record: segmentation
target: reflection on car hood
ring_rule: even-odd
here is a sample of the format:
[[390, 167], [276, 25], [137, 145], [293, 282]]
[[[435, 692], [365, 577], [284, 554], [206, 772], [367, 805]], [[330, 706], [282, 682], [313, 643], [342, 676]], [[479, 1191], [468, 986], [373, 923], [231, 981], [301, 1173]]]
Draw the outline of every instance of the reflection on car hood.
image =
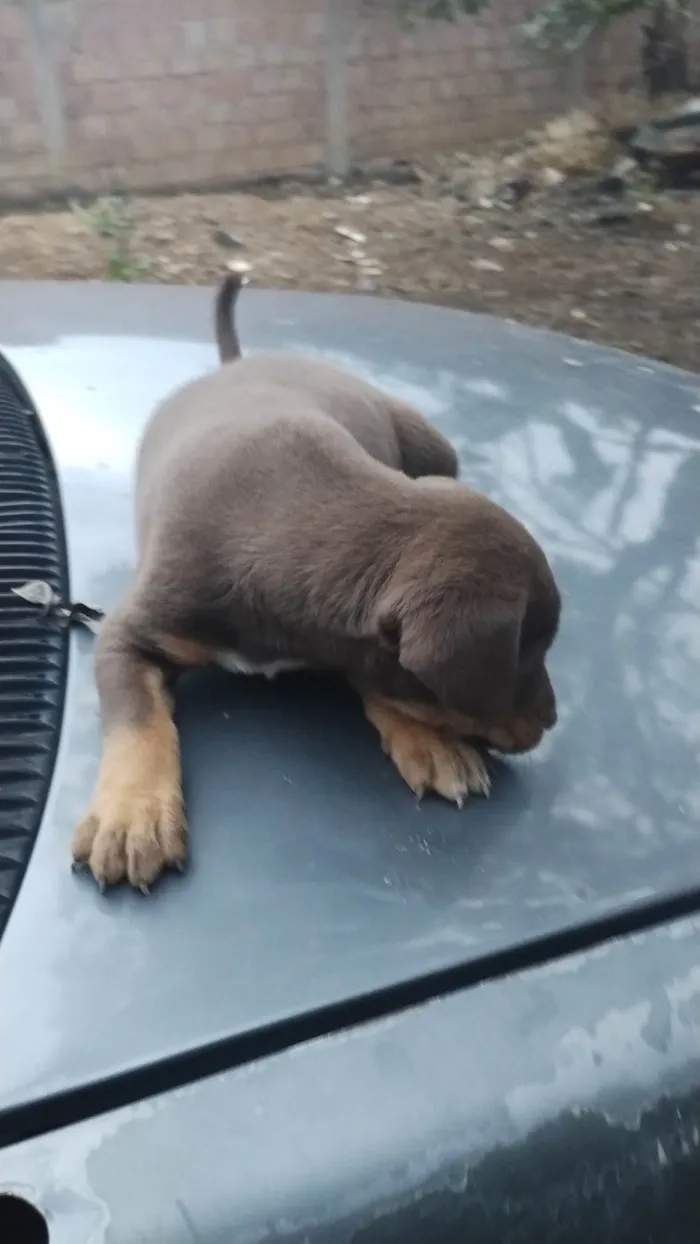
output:
[[[434, 800], [416, 809], [347, 689], [323, 678], [288, 676], [270, 684], [218, 674], [185, 678], [178, 706], [193, 858], [189, 876], [166, 879], [150, 899], [122, 890], [101, 898], [88, 878], [71, 875], [68, 858], [71, 828], [85, 805], [96, 769], [99, 735], [90, 635], [73, 635], [65, 723], [50, 802], [26, 878], [0, 948], [0, 1108], [418, 975], [484, 956], [697, 884], [700, 804], [700, 559], [697, 518], [700, 382], [691, 375], [557, 336], [462, 313], [359, 298], [248, 292], [241, 298], [240, 329], [245, 347], [318, 351], [418, 405], [458, 447], [464, 476], [519, 516], [545, 546], [565, 597], [562, 630], [551, 659], [561, 723], [535, 755], [497, 766], [491, 800], [473, 800], [462, 813]], [[0, 286], [1, 344], [36, 401], [56, 458], [65, 512], [73, 597], [106, 608], [116, 601], [133, 566], [131, 471], [136, 445], [153, 403], [178, 383], [217, 363], [210, 330], [213, 295], [197, 288], [40, 285]]]

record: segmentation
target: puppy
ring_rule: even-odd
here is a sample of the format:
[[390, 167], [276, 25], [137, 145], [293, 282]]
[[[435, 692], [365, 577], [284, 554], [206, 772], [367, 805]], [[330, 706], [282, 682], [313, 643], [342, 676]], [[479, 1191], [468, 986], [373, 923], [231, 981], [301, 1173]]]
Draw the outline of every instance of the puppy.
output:
[[431, 790], [460, 805], [469, 792], [488, 793], [488, 773], [475, 739], [506, 753], [531, 750], [556, 720], [555, 697], [544, 662], [559, 623], [560, 597], [544, 553], [525, 528], [499, 506], [456, 480], [458, 463], [452, 447], [415, 409], [325, 362], [280, 353], [241, 359], [232, 314], [241, 279], [233, 273], [221, 285], [216, 304], [217, 339], [223, 367], [182, 387], [156, 409], [140, 446], [136, 485], [138, 569], [127, 596], [103, 624], [97, 644], [96, 667], [104, 744], [92, 802], [73, 839], [74, 860], [89, 867], [101, 886], [125, 879], [146, 890], [164, 868], [183, 866], [187, 848], [177, 733], [170, 710], [169, 683], [183, 668], [218, 663], [243, 673], [275, 674], [287, 668], [310, 667], [343, 672], [362, 697], [366, 714], [403, 778], [419, 796]]

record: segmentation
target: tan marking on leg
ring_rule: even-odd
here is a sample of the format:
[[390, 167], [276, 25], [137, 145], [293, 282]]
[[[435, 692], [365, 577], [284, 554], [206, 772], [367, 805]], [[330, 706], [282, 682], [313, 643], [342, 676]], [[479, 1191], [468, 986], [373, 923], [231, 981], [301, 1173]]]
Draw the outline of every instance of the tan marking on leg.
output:
[[446, 706], [402, 701], [395, 704], [399, 712], [406, 717], [441, 731], [446, 730], [462, 739], [481, 739], [494, 748], [505, 753], [516, 753], [529, 751], [538, 745], [543, 735], [542, 723], [536, 718], [514, 718], [496, 723], [485, 723], [464, 715]]
[[363, 699], [366, 716], [380, 734], [382, 745], [406, 783], [419, 797], [432, 790], [461, 807], [469, 793], [489, 794], [490, 780], [486, 764], [480, 753], [448, 729], [425, 723], [404, 712], [403, 708], [377, 697], [364, 694]]
[[439, 730], [446, 729], [462, 737], [483, 737], [485, 728], [473, 718], [468, 717], [440, 704], [422, 704], [418, 702], [403, 702], [384, 701], [393, 705], [402, 715]]
[[207, 645], [201, 642], [164, 634], [158, 634], [155, 639], [160, 651], [174, 664], [185, 667], [198, 667], [212, 663], [215, 659], [215, 650]]
[[114, 884], [126, 878], [134, 886], [147, 889], [166, 867], [183, 867], [187, 851], [187, 834], [182, 797], [178, 735], [164, 696], [164, 681], [160, 670], [152, 668], [145, 671], [143, 681], [151, 702], [147, 717], [137, 723], [115, 722], [105, 737], [97, 781], [90, 808], [75, 832], [72, 846], [75, 862], [88, 865], [100, 885]]

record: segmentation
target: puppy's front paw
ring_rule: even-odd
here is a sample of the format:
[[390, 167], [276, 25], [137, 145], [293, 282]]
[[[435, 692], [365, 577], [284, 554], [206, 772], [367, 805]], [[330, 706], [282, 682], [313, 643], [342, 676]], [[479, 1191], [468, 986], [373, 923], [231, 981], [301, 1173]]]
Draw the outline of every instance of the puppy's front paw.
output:
[[101, 888], [127, 879], [133, 886], [146, 890], [166, 868], [183, 868], [187, 852], [187, 833], [180, 780], [179, 761], [173, 728], [158, 734], [153, 730], [117, 732], [106, 740], [95, 792], [90, 808], [76, 829], [72, 845], [74, 863], [88, 866]]
[[450, 733], [390, 712], [374, 723], [379, 727], [383, 748], [391, 758], [404, 780], [419, 798], [429, 791], [434, 791], [461, 807], [470, 793], [488, 796], [490, 792], [490, 778], [484, 758], [475, 748]]
[[73, 839], [72, 848], [74, 863], [88, 866], [101, 888], [126, 880], [145, 892], [166, 868], [184, 868], [187, 852], [187, 833], [181, 795], [178, 789], [133, 789], [127, 782], [122, 789], [112, 790], [109, 799], [97, 792], [93, 804], [77, 828]]

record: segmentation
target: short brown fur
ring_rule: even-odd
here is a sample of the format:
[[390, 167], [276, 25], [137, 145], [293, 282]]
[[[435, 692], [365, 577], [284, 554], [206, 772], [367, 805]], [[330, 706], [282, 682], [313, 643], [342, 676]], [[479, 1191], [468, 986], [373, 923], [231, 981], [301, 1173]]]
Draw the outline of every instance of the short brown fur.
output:
[[366, 712], [407, 783], [420, 794], [432, 789], [459, 803], [472, 791], [488, 789], [488, 778], [474, 738], [508, 753], [533, 748], [556, 719], [555, 699], [544, 661], [559, 624], [560, 597], [544, 554], [525, 528], [499, 506], [457, 480], [457, 458], [450, 444], [415, 409], [325, 362], [280, 353], [242, 359], [230, 315], [241, 281], [234, 273], [223, 282], [216, 303], [217, 338], [224, 367], [179, 389], [156, 410], [142, 441], [137, 474], [138, 570], [126, 600], [104, 623], [97, 650], [97, 675], [105, 741], [93, 805], [75, 838], [74, 853], [102, 883], [126, 879], [147, 886], [162, 867], [183, 862], [185, 836], [176, 734], [167, 699], [168, 682], [182, 666], [205, 664], [220, 652], [235, 652], [249, 664], [297, 663], [344, 673], [363, 698]]

